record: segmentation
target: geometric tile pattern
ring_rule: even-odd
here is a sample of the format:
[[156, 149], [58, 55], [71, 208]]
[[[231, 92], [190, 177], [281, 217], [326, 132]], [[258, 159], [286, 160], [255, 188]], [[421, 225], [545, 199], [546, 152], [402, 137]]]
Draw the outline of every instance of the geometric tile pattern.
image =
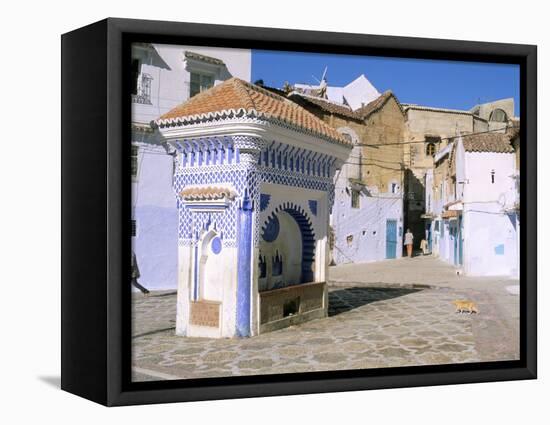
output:
[[[269, 183], [315, 190], [329, 193], [329, 206], [332, 207], [334, 196], [334, 187], [332, 179], [334, 170], [335, 158], [326, 155], [276, 142], [266, 145], [251, 137], [248, 142], [244, 136], [231, 137], [226, 136], [176, 141], [178, 152], [173, 187], [178, 198], [179, 220], [178, 236], [180, 245], [193, 245], [207, 229], [214, 228], [219, 235], [223, 246], [236, 246], [238, 210], [246, 190], [253, 203], [253, 209], [267, 208], [268, 198], [260, 199], [259, 187], [261, 183]], [[193, 211], [180, 201], [179, 195], [187, 186], [216, 185], [232, 188], [236, 194], [235, 199], [224, 210], [208, 211]], [[263, 149], [254, 156], [244, 156], [238, 147], [248, 147], [257, 146]], [[257, 218], [253, 230], [254, 242], [258, 243], [260, 230]], [[255, 162], [250, 162], [251, 157]]]

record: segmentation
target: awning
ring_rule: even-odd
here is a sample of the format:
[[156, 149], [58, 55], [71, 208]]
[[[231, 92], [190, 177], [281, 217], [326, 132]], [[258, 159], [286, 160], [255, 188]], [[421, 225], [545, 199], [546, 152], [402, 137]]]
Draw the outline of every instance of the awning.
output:
[[455, 210], [450, 210], [448, 211], [444, 211], [441, 215], [442, 218], [444, 219], [457, 218], [459, 214], [459, 212]]
[[463, 209], [463, 204], [462, 200], [456, 200], [445, 205], [444, 208], [448, 210], [457, 211], [462, 211]]

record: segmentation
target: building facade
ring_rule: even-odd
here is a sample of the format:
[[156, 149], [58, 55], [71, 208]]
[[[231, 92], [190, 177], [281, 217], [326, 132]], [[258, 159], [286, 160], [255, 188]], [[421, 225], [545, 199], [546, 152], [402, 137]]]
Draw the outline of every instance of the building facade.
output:
[[430, 107], [421, 105], [407, 104], [403, 105], [406, 115], [407, 124], [406, 137], [407, 141], [404, 145], [405, 184], [404, 211], [406, 227], [410, 228], [414, 235], [415, 249], [418, 249], [418, 243], [424, 238], [432, 238], [426, 231], [426, 223], [423, 217], [428, 208], [428, 200], [425, 196], [426, 188], [430, 193], [432, 188], [426, 185], [425, 180], [431, 177], [437, 190], [442, 191], [444, 182], [440, 174], [429, 172], [435, 167], [434, 158], [437, 152], [444, 150], [451, 139], [459, 134], [469, 134], [487, 132], [505, 132], [513, 120], [514, 108], [514, 102], [511, 98], [477, 105], [470, 110], [460, 110]]
[[132, 148], [132, 244], [139, 273], [139, 282], [148, 289], [175, 289], [177, 285], [177, 236], [178, 216], [176, 198], [173, 189], [173, 177], [175, 150], [164, 142], [157, 132], [152, 131], [150, 123], [158, 117], [193, 96], [233, 76], [249, 80], [251, 71], [251, 51], [247, 50], [187, 46], [140, 44], [132, 45]]
[[477, 276], [519, 276], [519, 220], [517, 204], [519, 195], [516, 182], [515, 153], [509, 135], [502, 133], [483, 133], [481, 134], [463, 135], [456, 138], [434, 156], [435, 165], [433, 171], [427, 174], [426, 182], [427, 188], [431, 184], [431, 193], [426, 193], [427, 203], [428, 229], [432, 236], [431, 240], [433, 253], [445, 261], [454, 265], [468, 275]]
[[352, 147], [346, 138], [309, 112], [285, 98], [239, 79], [233, 78], [194, 97], [160, 117], [156, 122], [164, 139], [176, 152], [174, 183], [179, 214], [178, 237], [178, 285], [176, 331], [177, 335], [211, 337], [247, 337], [327, 315], [328, 301], [326, 278], [328, 263], [328, 229], [330, 209], [334, 201], [334, 174], [347, 158]]
[[[313, 113], [348, 139], [354, 146], [350, 156], [335, 178], [335, 202], [331, 217], [331, 264], [338, 264], [375, 261], [402, 257], [403, 217], [403, 147], [401, 143], [404, 137], [405, 127], [404, 111], [391, 91], [379, 94], [372, 100], [365, 102], [373, 97], [366, 96], [363, 102], [356, 102], [360, 107], [354, 110], [348, 105], [330, 100], [329, 96], [321, 97], [299, 91], [289, 93], [288, 97]], [[362, 76], [356, 81], [361, 81], [366, 78]]]

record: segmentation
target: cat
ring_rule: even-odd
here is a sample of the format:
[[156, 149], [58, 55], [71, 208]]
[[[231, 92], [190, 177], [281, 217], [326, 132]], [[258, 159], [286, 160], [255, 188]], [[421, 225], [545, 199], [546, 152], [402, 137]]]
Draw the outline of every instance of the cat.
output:
[[476, 313], [477, 315], [478, 311], [477, 307], [473, 301], [465, 300], [456, 300], [452, 302], [455, 305], [457, 314], [458, 313], [468, 312], [471, 314]]

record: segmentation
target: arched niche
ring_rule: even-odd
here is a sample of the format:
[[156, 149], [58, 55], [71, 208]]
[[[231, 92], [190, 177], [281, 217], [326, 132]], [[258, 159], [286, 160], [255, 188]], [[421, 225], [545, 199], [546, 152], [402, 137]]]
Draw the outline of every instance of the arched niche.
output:
[[275, 209], [271, 216], [267, 219], [262, 227], [259, 250], [260, 290], [279, 288], [314, 281], [315, 251], [315, 237], [310, 219], [302, 208], [291, 204], [286, 204]]
[[203, 236], [199, 245], [199, 257], [198, 261], [199, 281], [199, 296], [201, 300], [217, 301], [222, 302], [223, 290], [222, 283], [224, 280], [224, 270], [220, 263], [220, 255], [222, 251], [222, 243], [220, 237], [214, 230], [210, 230]]

